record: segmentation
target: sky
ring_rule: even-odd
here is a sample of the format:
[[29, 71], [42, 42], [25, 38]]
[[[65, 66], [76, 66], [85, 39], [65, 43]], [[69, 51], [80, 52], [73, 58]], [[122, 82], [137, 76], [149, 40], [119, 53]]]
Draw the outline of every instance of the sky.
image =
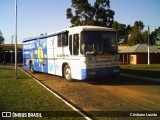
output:
[[[17, 43], [22, 44], [22, 42], [25, 38], [32, 37], [36, 37], [38, 36], [42, 33], [49, 33], [54, 32], [68, 28], [71, 26], [70, 20], [66, 18], [66, 9], [71, 7], [71, 0], [17, 0], [18, 2], [18, 7], [17, 28]], [[127, 25], [134, 25], [135, 20], [136, 21], [141, 21], [143, 22], [145, 26], [150, 26], [151, 31], [152, 31], [160, 26], [160, 9], [159, 4], [160, 6], [160, 0], [110, 0], [110, 4], [111, 8], [115, 13], [114, 20]], [[12, 37], [15, 33], [15, 0], [0, 0], [0, 29], [5, 39], [5, 44], [11, 44]], [[87, 0], [92, 4], [92, 6], [95, 0]], [[147, 27], [144, 28], [147, 29]]]

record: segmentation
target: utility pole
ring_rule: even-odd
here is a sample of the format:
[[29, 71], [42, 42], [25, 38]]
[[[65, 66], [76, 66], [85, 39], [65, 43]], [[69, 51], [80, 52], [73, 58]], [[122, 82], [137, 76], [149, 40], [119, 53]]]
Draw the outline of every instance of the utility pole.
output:
[[17, 73], [17, 0], [15, 0], [15, 78], [17, 79], [18, 78]]
[[[13, 49], [11, 52], [11, 63], [13, 63]], [[11, 41], [11, 47], [13, 45], [13, 41], [14, 37], [13, 35]]]
[[148, 24], [148, 65], [150, 65], [150, 37], [149, 39], [150, 35], [150, 29]]

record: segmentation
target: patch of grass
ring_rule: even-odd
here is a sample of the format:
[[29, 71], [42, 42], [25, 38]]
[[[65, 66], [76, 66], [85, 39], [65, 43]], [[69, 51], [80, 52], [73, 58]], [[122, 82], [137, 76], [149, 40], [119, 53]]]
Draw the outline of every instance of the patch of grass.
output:
[[[18, 70], [18, 79], [16, 80], [14, 76], [15, 76], [15, 73], [14, 66], [8, 66], [0, 65], [0, 110], [1, 111], [41, 111], [39, 112], [44, 111], [73, 111], [73, 110], [60, 100], [57, 98], [55, 96], [40, 85], [34, 80], [28, 76], [23, 72], [20, 70]], [[50, 118], [48, 119], [84, 119], [83, 117], [72, 117], [68, 116], [70, 117], [58, 117]], [[75, 112], [73, 112], [73, 116], [77, 113]], [[44, 120], [48, 118], [41, 118]]]
[[151, 65], [145, 64], [140, 64], [136, 65], [121, 65], [121, 73], [123, 73], [128, 74], [141, 76], [146, 77], [160, 78], [160, 64], [149, 64]]

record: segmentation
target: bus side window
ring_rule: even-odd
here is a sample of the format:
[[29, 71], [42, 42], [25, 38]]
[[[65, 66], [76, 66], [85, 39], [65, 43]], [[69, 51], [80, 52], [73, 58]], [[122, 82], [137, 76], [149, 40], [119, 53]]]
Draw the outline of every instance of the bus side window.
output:
[[68, 46], [68, 33], [63, 33], [62, 36], [62, 46]]
[[61, 47], [62, 46], [61, 35], [60, 33], [58, 36], [58, 47]]
[[78, 55], [79, 53], [79, 34], [74, 34], [73, 37], [73, 53], [74, 55]]
[[72, 35], [70, 35], [69, 38], [69, 47], [70, 53], [72, 56]]
[[61, 33], [63, 34], [59, 34], [58, 37], [58, 47], [61, 47], [68, 46], [68, 33]]

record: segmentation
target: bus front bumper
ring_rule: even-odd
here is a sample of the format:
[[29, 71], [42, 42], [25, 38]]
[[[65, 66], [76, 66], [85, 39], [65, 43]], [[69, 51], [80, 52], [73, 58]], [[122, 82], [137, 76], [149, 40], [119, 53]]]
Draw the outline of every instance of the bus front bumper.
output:
[[112, 67], [102, 68], [98, 68], [86, 69], [82, 69], [81, 71], [82, 75], [82, 79], [93, 78], [99, 77], [112, 76], [116, 76], [120, 74], [120, 67], [118, 66], [116, 67]]

